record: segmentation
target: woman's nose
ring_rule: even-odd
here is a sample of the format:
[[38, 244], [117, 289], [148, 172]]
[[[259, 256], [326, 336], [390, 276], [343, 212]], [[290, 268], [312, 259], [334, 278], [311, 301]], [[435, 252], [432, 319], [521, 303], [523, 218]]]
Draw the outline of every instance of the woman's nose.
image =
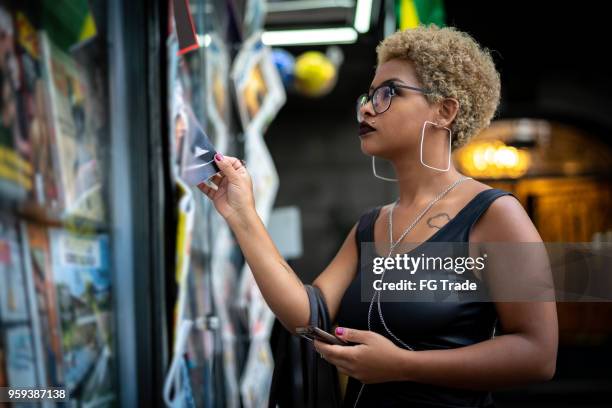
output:
[[375, 111], [373, 109], [372, 100], [369, 100], [364, 104], [360, 106], [359, 111], [361, 118], [363, 119], [367, 117], [371, 117], [376, 115]]

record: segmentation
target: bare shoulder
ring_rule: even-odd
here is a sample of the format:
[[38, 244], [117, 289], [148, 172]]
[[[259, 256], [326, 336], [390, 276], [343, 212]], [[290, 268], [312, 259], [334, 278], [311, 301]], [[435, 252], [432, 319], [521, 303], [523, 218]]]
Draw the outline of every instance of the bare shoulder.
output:
[[505, 195], [495, 199], [480, 217], [473, 227], [470, 236], [470, 241], [475, 242], [494, 242], [498, 241], [505, 242], [543, 242], [534, 224], [520, 202], [513, 195]]

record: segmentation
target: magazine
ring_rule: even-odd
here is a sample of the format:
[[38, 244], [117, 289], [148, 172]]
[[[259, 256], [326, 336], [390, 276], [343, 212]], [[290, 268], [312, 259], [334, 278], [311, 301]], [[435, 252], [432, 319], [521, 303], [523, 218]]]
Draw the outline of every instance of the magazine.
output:
[[49, 119], [51, 138], [54, 147], [53, 154], [53, 165], [60, 185], [62, 209], [65, 215], [78, 215], [95, 220], [101, 220], [103, 216], [100, 175], [98, 169], [95, 139], [92, 135], [91, 122], [87, 119], [86, 102], [88, 95], [88, 87], [80, 68], [74, 59], [57, 48], [49, 39], [45, 33], [41, 32], [40, 39], [43, 58], [47, 103], [47, 115]]
[[20, 85], [20, 80], [17, 54], [15, 48], [15, 31], [11, 12], [2, 0], [0, 4], [0, 191], [3, 197], [7, 197], [14, 200], [24, 200], [32, 189], [32, 168], [28, 159], [29, 147], [26, 134], [21, 133], [18, 114], [20, 110], [18, 92]]
[[[51, 255], [62, 340], [62, 361], [65, 387], [72, 393], [91, 374], [100, 370], [97, 364], [108, 362], [106, 351], [111, 344], [111, 285], [109, 269], [109, 244], [108, 236], [103, 234], [82, 235], [61, 229], [54, 228], [49, 230], [49, 240], [51, 244]], [[104, 378], [98, 380], [103, 383]]]
[[29, 318], [26, 283], [19, 246], [18, 235], [15, 223], [6, 218], [0, 218], [0, 282], [3, 282], [0, 286], [0, 319], [3, 323], [16, 322], [28, 322]]
[[32, 280], [35, 311], [33, 321], [40, 328], [34, 332], [39, 334], [41, 344], [40, 348], [44, 363], [45, 383], [48, 386], [58, 386], [63, 382], [62, 369], [62, 357], [60, 325], [50, 250], [47, 229], [41, 226], [29, 223], [24, 225], [25, 229], [24, 243], [25, 253], [29, 257], [25, 261], [27, 270]]
[[18, 90], [18, 122], [23, 141], [19, 144], [21, 151], [29, 156], [32, 167], [33, 198], [38, 204], [56, 209], [58, 205], [58, 193], [51, 153], [52, 149], [45, 108], [45, 88], [42, 73], [42, 65], [38, 32], [24, 13], [16, 11], [16, 48], [18, 59], [20, 86]]

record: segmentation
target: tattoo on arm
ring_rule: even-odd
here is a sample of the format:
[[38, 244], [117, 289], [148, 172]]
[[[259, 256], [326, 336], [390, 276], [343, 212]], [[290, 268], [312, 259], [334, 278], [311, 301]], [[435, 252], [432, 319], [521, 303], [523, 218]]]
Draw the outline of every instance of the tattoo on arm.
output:
[[446, 224], [446, 222], [450, 221], [450, 218], [448, 214], [444, 212], [435, 215], [427, 219], [427, 225], [431, 227], [432, 228], [436, 228], [441, 229], [442, 226]]

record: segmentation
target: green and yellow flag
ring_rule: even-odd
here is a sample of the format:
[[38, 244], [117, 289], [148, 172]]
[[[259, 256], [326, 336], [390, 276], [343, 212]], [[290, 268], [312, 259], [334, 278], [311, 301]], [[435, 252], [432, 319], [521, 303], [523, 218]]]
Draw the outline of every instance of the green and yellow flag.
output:
[[400, 30], [415, 28], [421, 24], [435, 23], [437, 26], [442, 27], [445, 25], [445, 17], [444, 4], [443, 0], [395, 0], [395, 7], [397, 26]]

